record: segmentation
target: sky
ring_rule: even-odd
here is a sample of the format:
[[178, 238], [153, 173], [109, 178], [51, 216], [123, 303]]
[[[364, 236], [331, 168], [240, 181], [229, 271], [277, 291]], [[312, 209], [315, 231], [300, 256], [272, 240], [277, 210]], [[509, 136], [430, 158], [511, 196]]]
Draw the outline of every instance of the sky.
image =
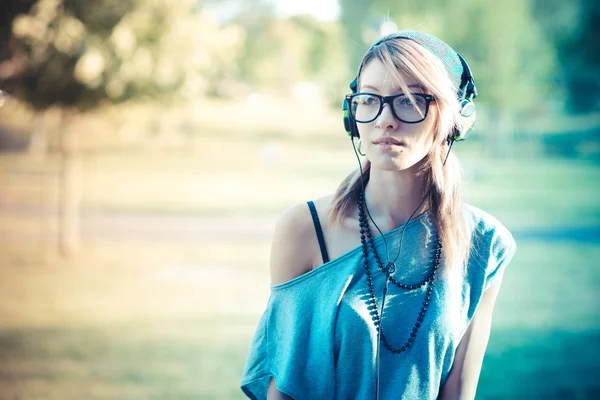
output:
[[[301, 14], [309, 14], [322, 21], [333, 21], [338, 19], [340, 14], [338, 0], [268, 0], [274, 7], [278, 15], [284, 17]], [[219, 21], [225, 21], [235, 13], [235, 9], [239, 6], [239, 2], [232, 1], [223, 3], [213, 2], [210, 3], [210, 11]]]
[[310, 14], [321, 20], [330, 21], [338, 19], [339, 15], [339, 7], [338, 0], [272, 0], [279, 15], [286, 16], [301, 14]]

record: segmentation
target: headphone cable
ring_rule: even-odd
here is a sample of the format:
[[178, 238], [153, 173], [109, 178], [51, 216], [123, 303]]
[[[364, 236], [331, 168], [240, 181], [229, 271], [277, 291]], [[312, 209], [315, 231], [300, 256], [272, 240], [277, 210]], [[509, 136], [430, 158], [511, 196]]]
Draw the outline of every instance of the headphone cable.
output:
[[[358, 152], [355, 146], [354, 141], [351, 136], [352, 146], [359, 165], [359, 174], [360, 178], [365, 210], [370, 219], [382, 237], [386, 249], [387, 265], [388, 269], [392, 263], [395, 271], [395, 262], [401, 253], [405, 231], [408, 224], [430, 194], [435, 184], [432, 184], [419, 204], [404, 224], [400, 240], [399, 249], [394, 261], [390, 262], [388, 247], [386, 238], [372, 217], [368, 209], [366, 198], [365, 187], [363, 176], [364, 173]], [[390, 274], [394, 271], [388, 271], [390, 272], [385, 274], [385, 283], [382, 298], [382, 302], [380, 314], [380, 322], [377, 328], [376, 368], [376, 400], [379, 400], [380, 388], [380, 362], [381, 340], [381, 333], [383, 321], [383, 315], [385, 304], [385, 299], [387, 294]], [[443, 163], [445, 165], [449, 156], [454, 141], [452, 138], [449, 142], [449, 148]]]

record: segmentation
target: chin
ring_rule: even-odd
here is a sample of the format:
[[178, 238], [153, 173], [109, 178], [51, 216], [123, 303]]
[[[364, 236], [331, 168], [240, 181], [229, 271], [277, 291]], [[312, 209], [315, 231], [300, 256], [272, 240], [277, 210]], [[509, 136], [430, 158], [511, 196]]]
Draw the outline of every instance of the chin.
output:
[[375, 160], [371, 161], [371, 165], [376, 168], [383, 171], [403, 171], [411, 168], [417, 164], [416, 162], [411, 162], [407, 160], [396, 160], [388, 159], [386, 160]]
[[384, 158], [377, 158], [372, 160], [371, 163], [372, 167], [384, 171], [402, 171], [410, 169], [414, 167], [418, 164], [419, 160], [406, 157], [401, 157], [391, 158], [388, 157]]

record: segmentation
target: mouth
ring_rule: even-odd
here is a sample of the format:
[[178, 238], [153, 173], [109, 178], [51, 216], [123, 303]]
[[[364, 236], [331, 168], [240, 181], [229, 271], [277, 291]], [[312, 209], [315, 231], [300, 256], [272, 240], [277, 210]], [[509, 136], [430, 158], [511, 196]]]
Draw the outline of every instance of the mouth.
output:
[[377, 145], [386, 146], [394, 146], [392, 145], [399, 146], [405, 146], [405, 143], [394, 138], [390, 137], [383, 137], [373, 141], [373, 144]]

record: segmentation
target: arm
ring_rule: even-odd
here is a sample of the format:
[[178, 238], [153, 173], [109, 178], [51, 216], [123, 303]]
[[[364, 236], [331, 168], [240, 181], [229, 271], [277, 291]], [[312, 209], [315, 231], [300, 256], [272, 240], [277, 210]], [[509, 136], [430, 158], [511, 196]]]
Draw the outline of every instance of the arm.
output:
[[492, 314], [496, 300], [502, 281], [502, 276], [498, 276], [493, 284], [485, 292], [469, 326], [462, 339], [456, 351], [454, 361], [448, 377], [438, 396], [440, 400], [453, 400], [474, 399], [485, 351], [488, 343], [491, 328]]
[[[310, 212], [306, 204], [300, 204], [284, 212], [276, 224], [271, 249], [270, 271], [271, 275], [271, 284], [277, 284], [284, 283], [309, 271], [313, 268], [314, 256], [319, 250]], [[275, 380], [271, 377], [267, 393], [267, 400], [292, 400], [292, 398], [282, 393], [277, 389]]]
[[270, 265], [271, 283], [278, 284], [286, 282], [311, 270], [314, 266], [315, 254], [320, 254], [318, 243], [312, 221], [311, 215], [307, 205], [303, 203], [286, 210], [276, 223], [271, 249]]
[[280, 392], [276, 387], [275, 381], [272, 377], [271, 379], [268, 388], [267, 396], [267, 400], [293, 400], [292, 398]]

